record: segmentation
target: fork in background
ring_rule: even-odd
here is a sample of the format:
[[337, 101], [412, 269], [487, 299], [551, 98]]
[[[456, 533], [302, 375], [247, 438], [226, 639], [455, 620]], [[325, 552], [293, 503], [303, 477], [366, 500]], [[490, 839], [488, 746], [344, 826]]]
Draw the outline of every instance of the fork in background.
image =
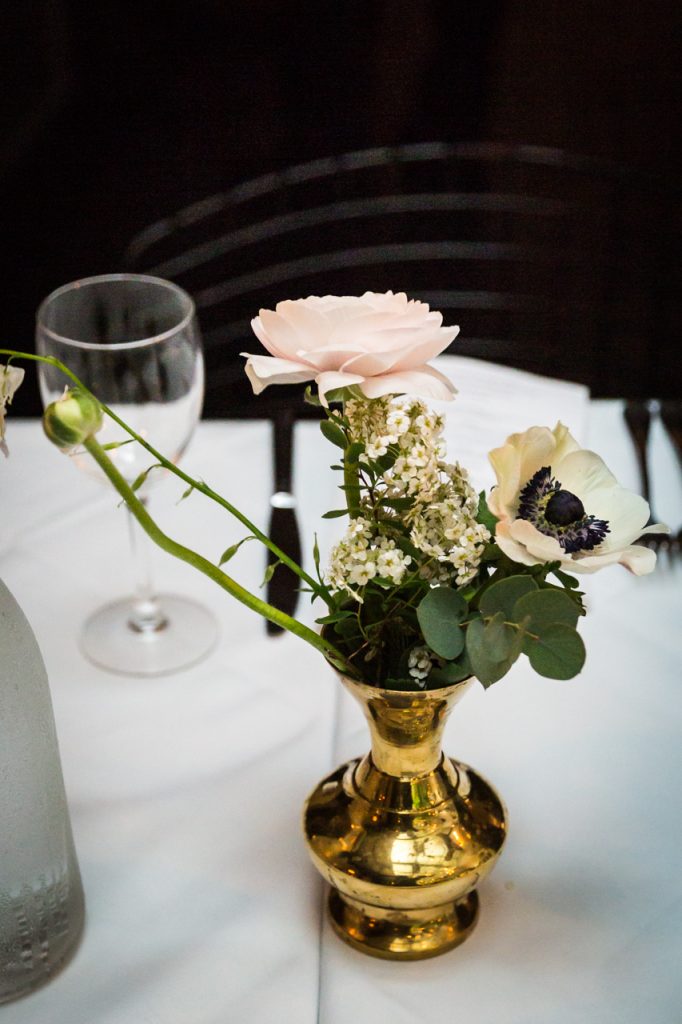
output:
[[[654, 514], [651, 504], [651, 495], [648, 465], [648, 443], [651, 420], [651, 413], [648, 400], [627, 400], [624, 412], [624, 418], [635, 450], [640, 477], [642, 494], [649, 505], [650, 515], [647, 525], [651, 525], [658, 522]], [[641, 536], [636, 542], [662, 553], [670, 551], [670, 538], [668, 534], [660, 533], [649, 533]]]
[[[296, 502], [292, 492], [294, 428], [294, 412], [286, 407], [275, 410], [272, 421], [274, 460], [274, 492], [270, 500], [271, 510], [268, 534], [271, 540], [295, 562], [301, 563], [301, 544], [296, 512]], [[279, 565], [268, 582], [266, 596], [267, 602], [290, 615], [294, 615], [299, 597], [299, 579], [287, 566]], [[267, 620], [266, 627], [267, 635], [276, 635], [282, 632], [282, 628]], [[275, 557], [268, 551], [268, 566], [275, 562]]]
[[[659, 412], [662, 422], [673, 444], [681, 470], [682, 472], [682, 400], [661, 400]], [[680, 527], [676, 535], [672, 537], [671, 542], [673, 550], [678, 553], [682, 550], [682, 527]]]

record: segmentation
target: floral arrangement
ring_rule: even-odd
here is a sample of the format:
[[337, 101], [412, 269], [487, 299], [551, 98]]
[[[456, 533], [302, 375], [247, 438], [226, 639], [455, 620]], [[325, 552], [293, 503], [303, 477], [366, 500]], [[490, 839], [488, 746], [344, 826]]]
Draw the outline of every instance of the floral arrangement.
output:
[[[279, 303], [275, 311], [261, 310], [251, 326], [268, 354], [246, 354], [246, 371], [256, 394], [272, 383], [308, 383], [305, 400], [322, 408], [321, 432], [340, 454], [332, 469], [341, 475], [344, 504], [326, 515], [349, 520], [324, 569], [315, 541], [315, 577], [296, 564], [227, 500], [171, 463], [90, 393], [66, 367], [51, 358], [75, 384], [44, 413], [46, 435], [65, 451], [83, 445], [97, 461], [149, 535], [163, 548], [198, 568], [242, 602], [320, 649], [334, 666], [350, 676], [376, 686], [402, 690], [441, 688], [473, 675], [486, 687], [503, 677], [522, 654], [542, 676], [563, 679], [575, 676], [583, 666], [586, 651], [575, 626], [586, 610], [575, 574], [590, 573], [617, 562], [639, 576], [654, 570], [655, 552], [634, 542], [645, 532], [666, 529], [658, 525], [646, 527], [650, 511], [644, 499], [621, 488], [597, 454], [581, 449], [564, 425], [530, 427], [488, 454], [497, 480], [489, 495], [474, 492], [465, 468], [448, 460], [443, 437], [444, 417], [430, 410], [424, 399], [452, 399], [456, 391], [450, 381], [427, 363], [451, 344], [459, 329], [443, 327], [441, 315], [422, 303], [391, 292], [353, 297], [316, 297]], [[104, 414], [112, 416], [161, 465], [222, 506], [277, 556], [269, 572], [284, 564], [298, 575], [304, 588], [327, 605], [316, 632], [250, 593], [225, 573], [223, 566], [238, 553], [237, 543], [213, 562], [177, 543], [160, 531], [135, 493], [145, 475], [129, 487], [95, 438]], [[21, 382], [22, 370], [0, 366], [0, 442], [4, 445], [4, 408]], [[27, 354], [0, 350], [14, 358], [41, 359]]]

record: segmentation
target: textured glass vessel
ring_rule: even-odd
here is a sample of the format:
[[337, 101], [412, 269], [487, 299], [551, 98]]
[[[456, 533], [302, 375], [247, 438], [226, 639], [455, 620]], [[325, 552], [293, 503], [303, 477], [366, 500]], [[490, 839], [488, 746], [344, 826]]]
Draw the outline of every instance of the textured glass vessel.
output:
[[36, 640], [26, 618], [5, 585], [0, 580], [0, 1004], [18, 997], [46, 982], [72, 955], [82, 932], [84, 917], [83, 893], [69, 819], [46, 671]]

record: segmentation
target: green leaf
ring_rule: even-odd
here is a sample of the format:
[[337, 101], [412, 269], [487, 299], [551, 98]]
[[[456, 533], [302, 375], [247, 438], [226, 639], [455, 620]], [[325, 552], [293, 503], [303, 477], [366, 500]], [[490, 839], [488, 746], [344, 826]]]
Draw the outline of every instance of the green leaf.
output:
[[429, 688], [435, 688], [439, 686], [448, 686], [467, 678], [472, 674], [471, 667], [466, 660], [459, 659], [457, 662], [450, 662], [441, 667], [434, 667], [428, 677], [428, 684]]
[[553, 574], [563, 585], [566, 589], [572, 590], [577, 589], [579, 585], [579, 581], [574, 577], [566, 573], [559, 569], [553, 569]]
[[505, 625], [504, 613], [499, 611], [490, 620], [485, 623], [483, 637], [486, 644], [488, 658], [496, 662], [503, 662], [508, 658], [511, 652], [511, 638], [508, 634], [518, 632]]
[[314, 620], [321, 625], [326, 625], [342, 621], [347, 618], [356, 618], [353, 612], [346, 610], [340, 610]]
[[151, 465], [141, 472], [131, 485], [131, 489], [135, 492], [142, 486], [153, 469], [162, 467], [160, 463], [156, 463]]
[[118, 441], [110, 442], [101, 446], [103, 451], [108, 451], [116, 449], [129, 444], [134, 443], [135, 439], [133, 438], [127, 438], [129, 439]]
[[410, 497], [401, 497], [397, 498], [382, 498], [380, 502], [381, 505], [399, 511], [406, 510], [412, 507], [414, 503], [414, 499]]
[[226, 549], [223, 553], [218, 563], [219, 566], [221, 566], [232, 558], [243, 544], [248, 541], [256, 538], [252, 535], [248, 535]]
[[365, 450], [365, 445], [363, 442], [355, 441], [349, 445], [345, 452], [345, 460], [347, 464], [354, 465], [358, 463], [359, 457]]
[[493, 583], [485, 590], [480, 600], [479, 609], [484, 617], [492, 616], [499, 612], [504, 613], [504, 619], [508, 621], [518, 621], [514, 616], [514, 608], [517, 601], [526, 594], [537, 591], [538, 587], [534, 579], [528, 575], [514, 575]]
[[320, 577], [320, 553], [318, 540], [317, 533], [315, 533], [314, 536], [313, 557], [314, 563], [319, 580]]
[[428, 591], [418, 606], [417, 616], [426, 644], [439, 656], [449, 660], [456, 658], [461, 652], [464, 646], [464, 634], [459, 624], [467, 615], [468, 605], [462, 596], [450, 587], [437, 587]]
[[513, 620], [519, 623], [523, 622], [528, 632], [537, 634], [541, 634], [549, 627], [558, 623], [566, 625], [574, 629], [577, 623], [579, 615], [579, 609], [576, 604], [565, 592], [551, 589], [540, 589], [523, 596], [515, 603], [513, 611]]
[[482, 619], [475, 619], [468, 626], [466, 632], [466, 651], [474, 674], [486, 689], [502, 677], [507, 672], [509, 667], [504, 660], [498, 660], [490, 655], [486, 641], [486, 625]]
[[313, 393], [312, 386], [308, 385], [305, 389], [304, 394], [304, 402], [312, 406], [321, 407], [321, 402], [318, 396]]
[[347, 443], [345, 434], [338, 426], [327, 419], [320, 421], [320, 429], [326, 439], [336, 446], [344, 450], [346, 449]]
[[394, 465], [398, 456], [399, 450], [397, 446], [391, 446], [386, 454], [376, 459], [373, 464], [381, 475], [382, 474], [390, 470]]
[[583, 667], [586, 654], [584, 644], [579, 634], [567, 624], [557, 622], [543, 630], [541, 638], [524, 644], [531, 665], [537, 673], [545, 677], [557, 679], [568, 679], [577, 675]]
[[323, 514], [321, 518], [325, 519], [329, 519], [338, 518], [349, 514], [348, 509], [344, 508], [344, 509], [331, 510]]
[[334, 624], [334, 629], [337, 634], [348, 640], [360, 635], [360, 629], [355, 615], [353, 615], [349, 618], [345, 618]]
[[388, 677], [382, 685], [387, 689], [403, 692], [415, 691], [421, 689], [421, 688], [416, 685], [416, 681], [411, 678], [407, 679], [403, 678]]
[[498, 520], [489, 509], [486, 496], [485, 491], [480, 491], [479, 498], [478, 510], [476, 518], [478, 522], [485, 526], [491, 533], [494, 537], [496, 526]]
[[261, 586], [262, 587], [269, 583], [272, 578], [277, 567], [282, 564], [280, 560], [278, 560], [267, 565]]

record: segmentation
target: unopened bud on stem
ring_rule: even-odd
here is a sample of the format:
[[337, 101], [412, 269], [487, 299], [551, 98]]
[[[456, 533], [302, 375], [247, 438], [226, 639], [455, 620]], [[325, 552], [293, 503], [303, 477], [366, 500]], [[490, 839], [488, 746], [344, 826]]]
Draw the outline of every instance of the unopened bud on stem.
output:
[[61, 449], [66, 450], [83, 444], [87, 438], [95, 434], [102, 427], [103, 415], [101, 407], [95, 398], [77, 387], [64, 390], [64, 395], [46, 408], [43, 418], [43, 428], [47, 438]]

